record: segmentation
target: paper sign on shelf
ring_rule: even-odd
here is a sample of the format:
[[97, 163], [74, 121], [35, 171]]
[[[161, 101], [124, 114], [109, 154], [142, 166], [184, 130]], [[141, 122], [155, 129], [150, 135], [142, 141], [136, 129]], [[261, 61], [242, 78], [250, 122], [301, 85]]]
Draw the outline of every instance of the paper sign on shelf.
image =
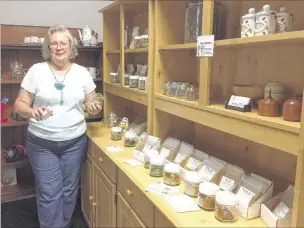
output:
[[197, 52], [196, 56], [199, 57], [208, 57], [213, 56], [214, 50], [214, 35], [206, 35], [202, 36], [198, 36], [197, 39]]
[[117, 145], [113, 146], [106, 146], [105, 149], [110, 152], [119, 152], [124, 151], [124, 148], [123, 148], [119, 146], [115, 146]]

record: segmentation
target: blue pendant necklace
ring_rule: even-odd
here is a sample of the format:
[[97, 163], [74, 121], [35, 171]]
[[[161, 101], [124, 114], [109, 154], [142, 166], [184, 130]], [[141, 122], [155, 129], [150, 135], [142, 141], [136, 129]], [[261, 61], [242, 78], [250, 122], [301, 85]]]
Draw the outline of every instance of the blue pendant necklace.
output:
[[64, 75], [64, 79], [62, 81], [58, 81], [54, 73], [52, 68], [51, 67], [49, 63], [49, 65], [50, 69], [54, 77], [54, 79], [57, 81], [54, 83], [54, 87], [58, 90], [61, 91], [61, 99], [60, 104], [63, 105], [63, 90], [65, 87], [64, 83], [63, 83], [65, 80], [67, 74], [71, 68], [72, 64], [71, 64], [69, 68]]

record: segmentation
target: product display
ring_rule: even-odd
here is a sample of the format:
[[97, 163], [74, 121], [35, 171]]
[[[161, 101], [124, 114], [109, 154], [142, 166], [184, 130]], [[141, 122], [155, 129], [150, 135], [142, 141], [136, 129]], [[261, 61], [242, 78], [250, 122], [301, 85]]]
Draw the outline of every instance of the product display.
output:
[[164, 169], [164, 183], [171, 186], [176, 186], [180, 184], [180, 170], [178, 165], [173, 163], [166, 163]]
[[224, 222], [232, 222], [237, 220], [237, 211], [236, 207], [237, 203], [236, 195], [234, 193], [227, 191], [218, 191], [216, 195], [215, 212], [215, 216], [219, 221]]

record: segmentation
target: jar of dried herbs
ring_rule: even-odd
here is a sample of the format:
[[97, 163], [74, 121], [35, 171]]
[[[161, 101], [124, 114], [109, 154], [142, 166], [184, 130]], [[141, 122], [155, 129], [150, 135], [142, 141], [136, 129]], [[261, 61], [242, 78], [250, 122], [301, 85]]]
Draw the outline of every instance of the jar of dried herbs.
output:
[[138, 88], [138, 78], [140, 77], [136, 76], [130, 76], [129, 83], [130, 88]]
[[143, 76], [141, 77], [139, 77], [138, 80], [138, 89], [143, 90], [145, 90], [146, 86], [146, 81], [147, 77]]
[[188, 86], [186, 91], [185, 98], [186, 100], [195, 101], [193, 100], [198, 100], [199, 98], [199, 89], [197, 85], [191, 85], [189, 86]]
[[148, 46], [148, 35], [142, 35], [141, 38], [142, 47], [145, 48], [149, 47]]
[[178, 86], [176, 96], [178, 98], [185, 98], [186, 92], [189, 85], [189, 83], [183, 82], [179, 83]]
[[216, 194], [215, 212], [215, 216], [219, 221], [224, 222], [232, 222], [237, 220], [237, 211], [236, 207], [237, 203], [237, 198], [235, 194], [231, 192], [227, 191], [218, 191]]
[[193, 171], [188, 171], [190, 172], [186, 172], [184, 179], [184, 187], [185, 185], [184, 193], [192, 197], [197, 197], [199, 192], [199, 184], [204, 181], [199, 175], [198, 173]]
[[124, 138], [124, 146], [127, 147], [132, 147], [136, 146], [138, 139], [138, 137], [135, 132], [129, 131], [125, 133]]
[[117, 140], [121, 140], [122, 138], [122, 128], [120, 127], [112, 127], [111, 130], [111, 139], [117, 141]]
[[149, 172], [150, 176], [157, 177], [161, 177], [163, 176], [165, 160], [162, 156], [158, 155], [156, 156], [152, 156], [150, 159], [150, 168]]
[[150, 167], [150, 161], [151, 157], [156, 156], [160, 155], [158, 154], [160, 153], [156, 150], [151, 149], [153, 150], [149, 150], [145, 153], [144, 162], [144, 168], [149, 169]]
[[124, 77], [124, 86], [129, 86], [129, 79], [130, 75], [129, 74], [125, 74]]
[[119, 75], [119, 74], [115, 72], [111, 72], [110, 75], [110, 82], [113, 83], [119, 83], [120, 82]]
[[180, 169], [178, 165], [173, 163], [166, 163], [164, 169], [164, 175], [163, 180], [164, 178], [164, 183], [171, 186], [176, 186], [180, 184]]
[[215, 206], [215, 199], [217, 191], [219, 191], [219, 186], [211, 182], [204, 182], [199, 185], [199, 190], [198, 205], [205, 210], [214, 210]]
[[135, 36], [135, 40], [134, 45], [135, 43], [135, 48], [141, 48], [142, 46], [142, 41], [141, 36]]

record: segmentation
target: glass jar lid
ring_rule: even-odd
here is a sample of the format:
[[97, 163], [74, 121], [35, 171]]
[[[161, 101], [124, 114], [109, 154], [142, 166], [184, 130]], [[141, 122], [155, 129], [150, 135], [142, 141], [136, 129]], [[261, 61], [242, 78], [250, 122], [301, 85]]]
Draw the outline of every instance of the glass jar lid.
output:
[[221, 190], [216, 193], [216, 202], [217, 202], [222, 205], [227, 206], [235, 206], [237, 203], [237, 198], [235, 194], [229, 191], [221, 191]]
[[122, 128], [120, 127], [112, 127], [111, 130], [113, 132], [121, 132], [122, 130]]
[[[156, 156], [151, 156], [150, 160], [150, 164], [152, 165], [156, 165], [163, 166], [165, 163], [165, 159], [164, 157], [159, 155], [154, 155]], [[150, 152], [151, 154], [151, 151]]]
[[113, 76], [118, 76], [118, 73], [114, 72], [111, 72], [110, 75]]
[[131, 76], [130, 75], [129, 79], [138, 79], [139, 76], [133, 76], [135, 75]]
[[203, 179], [197, 172], [193, 171], [190, 171], [186, 172], [185, 176], [185, 180], [192, 183], [197, 183], [197, 184], [202, 182], [203, 180]]
[[164, 168], [165, 172], [173, 173], [174, 174], [178, 174], [180, 173], [180, 169], [178, 165], [174, 163], [166, 163]]
[[199, 185], [199, 192], [202, 194], [210, 196], [215, 196], [218, 190], [219, 190], [219, 186], [211, 182], [204, 182]]

